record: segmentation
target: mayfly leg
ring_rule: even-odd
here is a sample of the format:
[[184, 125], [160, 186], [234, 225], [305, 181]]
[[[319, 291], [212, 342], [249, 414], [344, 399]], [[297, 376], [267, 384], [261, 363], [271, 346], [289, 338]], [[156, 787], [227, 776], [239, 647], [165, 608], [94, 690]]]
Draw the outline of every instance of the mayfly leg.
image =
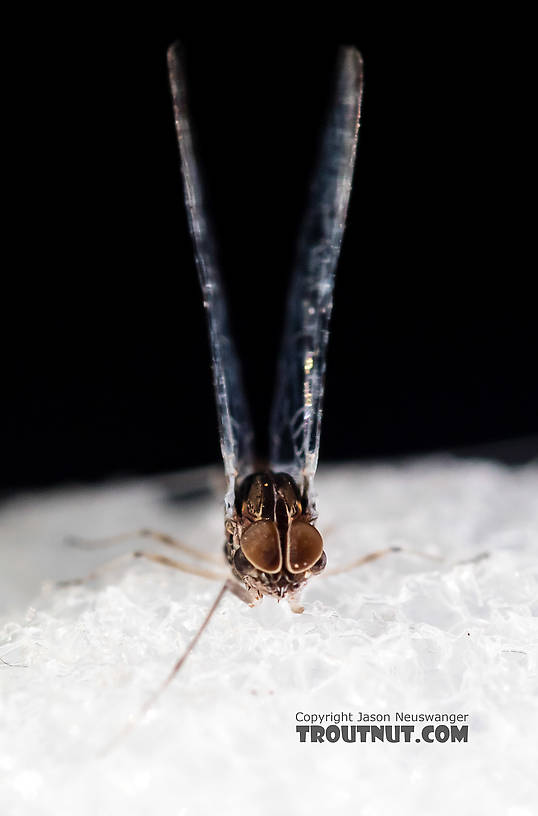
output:
[[332, 576], [344, 573], [391, 554], [400, 553], [406, 553], [439, 562], [445, 561], [442, 557], [411, 549], [395, 546], [372, 552], [360, 557], [345, 565], [325, 570], [324, 574]]
[[110, 572], [118, 567], [123, 565], [134, 558], [144, 558], [153, 562], [179, 570], [183, 572], [205, 578], [209, 580], [221, 581], [225, 577], [224, 570], [222, 573], [209, 570], [202, 567], [195, 566], [158, 554], [150, 552], [137, 550], [132, 552], [126, 553], [118, 557], [107, 562], [86, 575], [87, 576], [58, 581], [56, 585], [60, 587], [65, 587], [79, 585], [89, 581], [97, 579]]
[[197, 559], [216, 564], [222, 565], [222, 558], [212, 553], [207, 553], [199, 550], [186, 544], [180, 540], [167, 534], [151, 529], [143, 528], [133, 531], [119, 534], [98, 539], [86, 539], [76, 536], [68, 536], [65, 541], [70, 545], [85, 549], [90, 549], [110, 546], [114, 544], [138, 538], [143, 538], [150, 539], [163, 544], [169, 547], [176, 549]]
[[151, 708], [177, 675], [189, 655], [193, 650], [217, 609], [227, 591], [229, 591], [248, 604], [252, 604], [252, 599], [247, 591], [236, 582], [230, 579], [226, 579], [198, 630], [161, 684], [142, 706], [135, 718], [128, 722], [118, 735], [109, 742], [99, 754], [101, 756], [105, 755], [117, 745], [123, 738], [127, 736], [143, 717]]
[[[397, 553], [408, 554], [440, 563], [446, 563], [446, 559], [440, 556], [409, 548], [395, 546], [372, 552], [358, 558], [345, 565], [325, 570], [324, 575], [334, 576], [347, 572], [383, 557], [389, 555]], [[474, 556], [452, 563], [453, 566], [472, 564], [477, 563], [489, 557], [489, 552], [481, 552]]]

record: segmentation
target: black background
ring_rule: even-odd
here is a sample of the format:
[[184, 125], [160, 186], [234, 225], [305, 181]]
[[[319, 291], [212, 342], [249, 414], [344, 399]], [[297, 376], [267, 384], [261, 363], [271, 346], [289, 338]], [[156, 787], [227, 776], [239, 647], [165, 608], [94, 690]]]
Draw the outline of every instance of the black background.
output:
[[[527, 169], [518, 85], [526, 69], [520, 65], [518, 34], [526, 28], [524, 19], [509, 31], [501, 18], [490, 24], [464, 16], [380, 13], [377, 18], [335, 13], [333, 21], [289, 26], [287, 20], [217, 20], [208, 7], [206, 21], [194, 25], [181, 14], [106, 16], [38, 20], [15, 41], [9, 76], [14, 114], [6, 116], [4, 130], [11, 139], [5, 162], [14, 179], [8, 189], [2, 306], [3, 399], [1, 487], [8, 488], [180, 468], [218, 460], [219, 452], [205, 323], [184, 207], [165, 61], [166, 47], [179, 36], [186, 49], [190, 96], [239, 352], [263, 451], [287, 281], [338, 41], [356, 44], [365, 61], [365, 92], [355, 180], [335, 294], [321, 460], [397, 456], [435, 450], [477, 448], [520, 460], [536, 454], [537, 413], [535, 296], [532, 291], [533, 263], [526, 250], [532, 215], [526, 203]], [[495, 448], [495, 442], [523, 437], [523, 443]]]

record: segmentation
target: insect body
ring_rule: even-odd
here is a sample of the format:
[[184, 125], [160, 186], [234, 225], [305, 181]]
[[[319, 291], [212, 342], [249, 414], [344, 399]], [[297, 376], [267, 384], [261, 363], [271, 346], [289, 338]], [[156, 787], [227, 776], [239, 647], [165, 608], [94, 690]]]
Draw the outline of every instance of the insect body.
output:
[[231, 337], [225, 301], [188, 112], [185, 76], [181, 49], [177, 43], [169, 49], [168, 64], [187, 209], [209, 329], [222, 456], [228, 483], [225, 499], [225, 554], [235, 580], [227, 587], [249, 602], [267, 595], [280, 599], [286, 596], [295, 611], [303, 611], [296, 599], [308, 578], [324, 569], [326, 562], [322, 539], [314, 524], [317, 515], [313, 482], [318, 462], [326, 354], [335, 274], [349, 201], [357, 141], [362, 89], [362, 59], [354, 47], [339, 49], [335, 84], [303, 224], [300, 231], [287, 308], [269, 436], [271, 441], [269, 468], [257, 473], [252, 450], [253, 435], [239, 365]]

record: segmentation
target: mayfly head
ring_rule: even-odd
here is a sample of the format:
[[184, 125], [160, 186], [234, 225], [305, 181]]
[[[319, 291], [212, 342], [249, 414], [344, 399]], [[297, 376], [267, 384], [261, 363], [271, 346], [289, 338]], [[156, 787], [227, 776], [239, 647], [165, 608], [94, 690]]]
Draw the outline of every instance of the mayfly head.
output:
[[234, 514], [226, 523], [225, 554], [235, 576], [257, 597], [270, 595], [278, 599], [296, 594], [311, 576], [322, 571], [326, 564], [322, 536], [313, 524], [314, 519], [309, 512], [307, 497], [301, 494], [293, 478], [289, 474], [266, 471], [252, 474], [241, 482], [236, 492]]

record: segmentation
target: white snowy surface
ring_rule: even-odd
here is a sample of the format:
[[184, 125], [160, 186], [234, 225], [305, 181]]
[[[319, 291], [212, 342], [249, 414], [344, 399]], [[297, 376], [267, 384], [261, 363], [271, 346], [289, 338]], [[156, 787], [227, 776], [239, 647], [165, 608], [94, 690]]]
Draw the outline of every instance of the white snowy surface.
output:
[[[401, 546], [444, 556], [442, 563], [397, 553], [340, 576], [313, 578], [305, 593], [305, 613], [299, 616], [267, 598], [254, 610], [228, 595], [178, 677], [130, 733], [103, 757], [98, 753], [126, 725], [162, 681], [203, 618], [217, 592], [217, 584], [137, 559], [93, 583], [67, 589], [41, 588], [44, 581], [83, 575], [96, 565], [131, 548], [129, 543], [89, 552], [66, 546], [61, 540], [70, 532], [96, 537], [150, 525], [206, 550], [221, 551], [223, 535], [219, 497], [207, 495], [171, 501], [186, 486], [218, 482], [215, 471], [18, 497], [0, 507], [0, 737], [0, 809], [3, 814], [175, 814], [380, 814], [433, 814], [535, 816], [538, 803], [538, 465], [509, 469], [492, 463], [436, 458], [396, 465], [344, 466], [321, 470], [318, 479], [320, 522], [331, 567], [386, 546]], [[295, 718], [296, 712], [449, 712], [469, 714], [469, 743], [299, 743]], [[456, 563], [487, 551], [490, 557], [471, 563]]]

